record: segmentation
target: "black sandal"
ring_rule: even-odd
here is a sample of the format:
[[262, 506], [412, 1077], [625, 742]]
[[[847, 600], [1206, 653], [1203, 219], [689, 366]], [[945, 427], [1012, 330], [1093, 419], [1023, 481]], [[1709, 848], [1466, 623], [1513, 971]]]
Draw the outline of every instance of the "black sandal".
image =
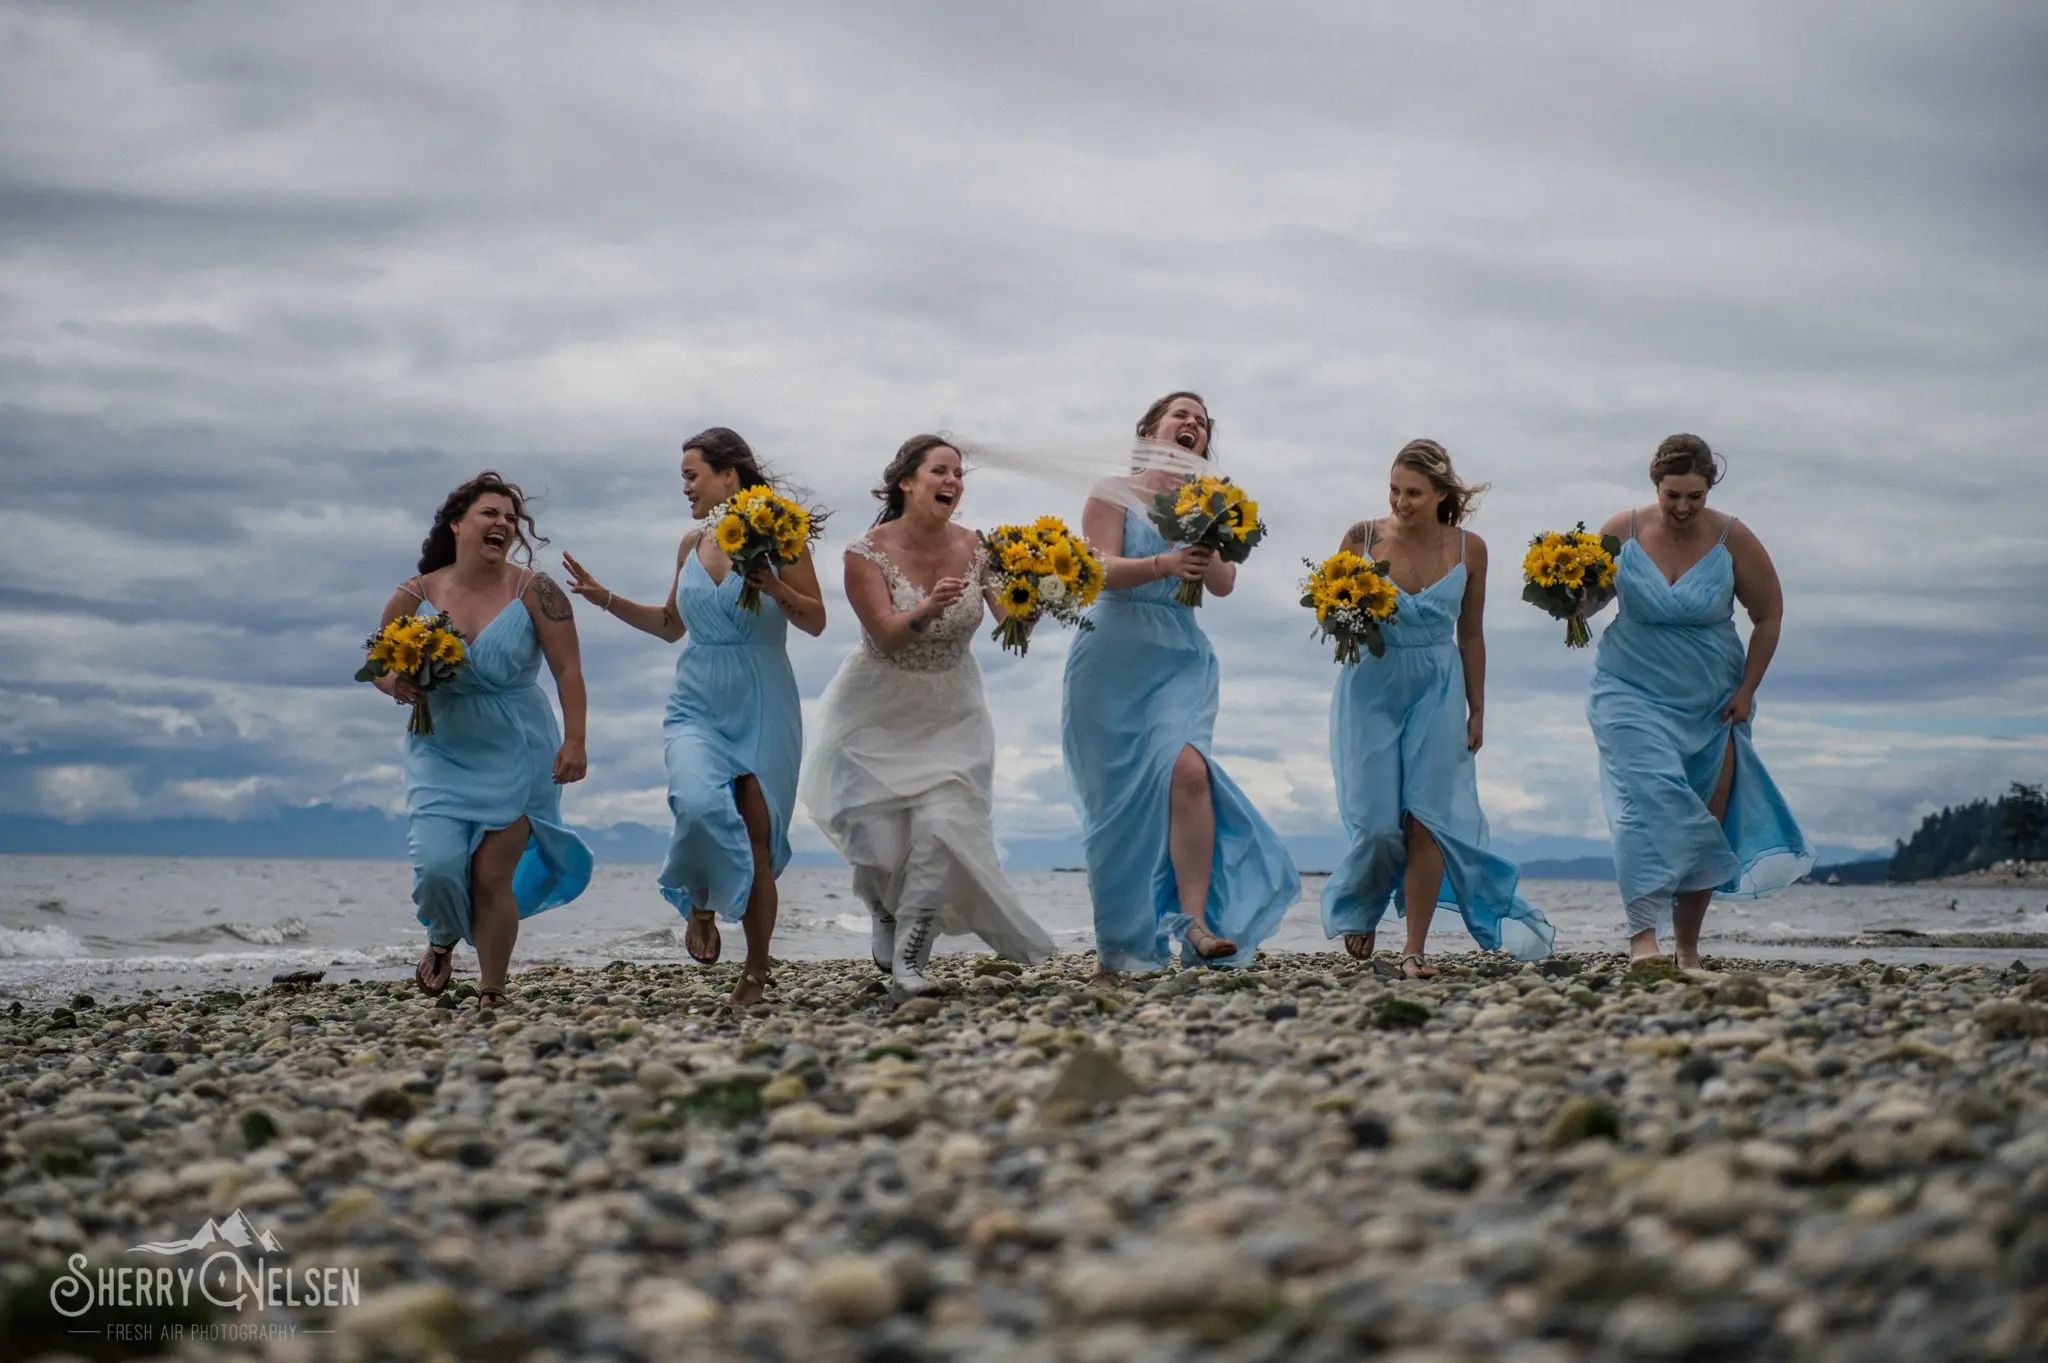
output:
[[[416, 967], [415, 978], [420, 990], [429, 996], [436, 996], [445, 991], [453, 980], [452, 945], [442, 946], [430, 942], [425, 953]], [[437, 965], [445, 964], [447, 972], [439, 984], [429, 983], [428, 972], [430, 964]]]
[[[689, 912], [684, 941], [686, 953], [698, 963], [709, 966], [718, 963], [722, 954], [722, 934], [719, 930], [716, 916], [708, 911], [693, 911]], [[709, 920], [712, 947], [708, 955], [699, 954], [691, 939], [691, 930], [698, 924], [700, 913], [703, 919]]]
[[494, 1010], [506, 1006], [509, 1000], [508, 992], [502, 988], [485, 988], [480, 990], [477, 999], [478, 1011]]
[[1376, 951], [1376, 931], [1365, 933], [1352, 933], [1344, 934], [1343, 939], [1345, 950], [1352, 959], [1362, 962], [1370, 962]]

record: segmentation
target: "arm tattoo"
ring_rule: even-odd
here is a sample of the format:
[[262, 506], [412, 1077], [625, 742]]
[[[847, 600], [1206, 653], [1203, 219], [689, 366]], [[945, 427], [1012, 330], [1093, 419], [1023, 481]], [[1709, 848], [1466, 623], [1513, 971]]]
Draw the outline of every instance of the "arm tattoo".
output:
[[536, 575], [532, 584], [540, 610], [544, 618], [553, 621], [562, 621], [570, 619], [572, 614], [570, 605], [565, 596], [549, 575], [543, 572]]
[[671, 627], [675, 622], [674, 615], [670, 608], [665, 605], [662, 611], [661, 624], [664, 629]]

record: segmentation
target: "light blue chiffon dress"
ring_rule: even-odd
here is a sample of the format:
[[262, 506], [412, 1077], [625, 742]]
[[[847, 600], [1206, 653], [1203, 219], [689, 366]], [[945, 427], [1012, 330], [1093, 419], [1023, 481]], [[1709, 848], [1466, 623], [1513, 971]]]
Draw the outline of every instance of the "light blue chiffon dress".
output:
[[[431, 697], [432, 734], [407, 736], [404, 761], [409, 844], [417, 916], [433, 944], [473, 943], [470, 892], [470, 862], [486, 834], [526, 818], [530, 832], [512, 884], [521, 920], [574, 900], [588, 885], [594, 859], [586, 845], [560, 822], [560, 787], [553, 781], [553, 765], [562, 738], [553, 711], [537, 680], [543, 654], [523, 594], [529, 578], [521, 582], [521, 591], [467, 646], [468, 662]], [[416, 613], [432, 616], [440, 612], [423, 597]]]
[[663, 725], [669, 808], [675, 823], [658, 884], [663, 897], [680, 911], [709, 910], [729, 922], [743, 918], [754, 875], [752, 848], [732, 790], [736, 779], [751, 774], [757, 779], [771, 820], [771, 871], [779, 877], [790, 859], [789, 829], [803, 745], [800, 698], [786, 650], [787, 621], [776, 602], [764, 596], [756, 613], [738, 605], [744, 575], [730, 571], [722, 582], [713, 582], [693, 545], [677, 582], [677, 604], [686, 630]]
[[1455, 635], [1467, 581], [1461, 532], [1460, 562], [1438, 581], [1414, 595], [1399, 589], [1396, 615], [1384, 627], [1386, 654], [1343, 666], [1333, 697], [1329, 730], [1339, 809], [1349, 835], [1350, 847], [1321, 894], [1323, 926], [1329, 938], [1374, 932], [1392, 900], [1397, 916], [1404, 916], [1405, 816], [1410, 815], [1432, 834], [1445, 862], [1437, 907], [1458, 913], [1478, 946], [1531, 961], [1551, 954], [1556, 929], [1519, 895], [1517, 867], [1488, 850], [1488, 827], [1478, 800], [1475, 755], [1469, 750], [1462, 657]]
[[1599, 751], [1603, 799], [1630, 933], [1669, 929], [1676, 894], [1709, 888], [1730, 899], [1752, 899], [1781, 890], [1804, 876], [1815, 861], [1804, 835], [1754, 749], [1749, 722], [1732, 727], [1735, 769], [1726, 815], [1716, 822], [1706, 805], [1718, 781], [1732, 731], [1721, 712], [1742, 681], [1746, 654], [1733, 622], [1734, 570], [1725, 527], [1720, 541], [1675, 583], [1670, 583], [1635, 538], [1634, 515], [1618, 561], [1616, 584], [1620, 615], [1602, 634], [1586, 713]]
[[[1220, 687], [1218, 664], [1193, 610], [1174, 601], [1172, 579], [1101, 594], [1092, 614], [1095, 628], [1075, 637], [1065, 670], [1062, 737], [1065, 766], [1082, 826], [1100, 964], [1114, 971], [1148, 971], [1168, 963], [1170, 937], [1184, 937], [1189, 920], [1180, 911], [1169, 851], [1171, 771], [1183, 748], [1193, 747], [1208, 763], [1216, 830], [1206, 924], [1217, 936], [1237, 942], [1236, 954], [1206, 962], [1223, 966], [1248, 964], [1258, 944], [1273, 933], [1300, 893], [1297, 869], [1276, 836], [1210, 754]], [[1144, 517], [1126, 509], [1122, 555], [1141, 558], [1173, 549]], [[1183, 944], [1183, 960], [1196, 959]]]

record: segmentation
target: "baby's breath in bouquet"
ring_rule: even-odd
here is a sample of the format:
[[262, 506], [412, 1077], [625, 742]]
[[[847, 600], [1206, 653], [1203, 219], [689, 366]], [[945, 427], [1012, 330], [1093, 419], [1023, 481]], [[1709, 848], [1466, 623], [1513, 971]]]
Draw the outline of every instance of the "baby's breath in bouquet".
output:
[[1397, 613], [1397, 596], [1387, 561], [1373, 562], [1347, 550], [1341, 550], [1319, 565], [1312, 560], [1303, 560], [1312, 571], [1304, 584], [1301, 605], [1315, 612], [1318, 631], [1335, 645], [1334, 659], [1339, 665], [1358, 662], [1361, 643], [1374, 658], [1383, 657], [1386, 648], [1381, 627]]
[[979, 535], [999, 584], [998, 595], [1008, 612], [991, 636], [1004, 648], [1022, 656], [1028, 651], [1031, 618], [1036, 615], [1050, 616], [1085, 632], [1093, 623], [1080, 613], [1095, 601], [1105, 580], [1102, 560], [1084, 539], [1074, 535], [1060, 518], [1046, 516], [1028, 525], [1004, 525]]
[[[794, 565], [821, 530], [821, 518], [789, 498], [763, 485], [742, 489], [712, 510], [709, 517], [715, 541], [731, 562], [732, 570], [743, 577], [763, 558], [775, 565]], [[759, 589], [743, 583], [737, 602], [742, 608], [757, 612], [761, 607]]]

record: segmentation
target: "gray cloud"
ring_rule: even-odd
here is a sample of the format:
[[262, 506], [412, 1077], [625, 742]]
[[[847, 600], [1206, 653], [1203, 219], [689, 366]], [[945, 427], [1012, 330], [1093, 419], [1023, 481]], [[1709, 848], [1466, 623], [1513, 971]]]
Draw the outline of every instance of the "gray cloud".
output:
[[[1153, 393], [1190, 383], [1211, 395], [1229, 468], [1258, 494], [1276, 531], [1234, 598], [1205, 609], [1227, 676], [1219, 743], [1240, 779], [1291, 830], [1330, 829], [1324, 721], [1331, 671], [1292, 604], [1298, 563], [1378, 504], [1385, 457], [1411, 434], [1433, 433], [1495, 487], [1476, 526], [1494, 550], [1486, 794], [1501, 832], [1599, 834], [1581, 700], [1588, 661], [1514, 598], [1523, 537], [1637, 501], [1648, 449], [1671, 429], [1699, 429], [1731, 457], [1726, 504], [1763, 535], [1788, 586], [1789, 633], [1767, 688], [1759, 741], [1814, 832], [1834, 840], [1896, 833], [1921, 808], [2041, 773], [2041, 741], [1989, 735], [1999, 719], [2048, 709], [2047, 557], [2032, 511], [2048, 493], [2038, 376], [2048, 358], [2046, 17], [2009, 6], [1597, 6], [1572, 12], [1120, 3], [1079, 8], [768, 6], [735, 11], [483, 7], [9, 9], [0, 23], [0, 683], [0, 801], [76, 817], [255, 811], [278, 803], [396, 801], [392, 710], [347, 681], [358, 645], [446, 486], [488, 465], [541, 490], [542, 529], [629, 596], [660, 597], [681, 526], [675, 448], [691, 429], [729, 423], [839, 511], [834, 548], [867, 521], [869, 481], [904, 435], [935, 426], [1047, 442], [1121, 433]], [[673, 657], [654, 641], [586, 617], [594, 770], [572, 816], [661, 819], [658, 717]], [[1008, 781], [1002, 826], [1022, 838], [1067, 826], [1057, 753], [1060, 640], [1042, 639], [1025, 661], [986, 657]], [[828, 637], [792, 647], [805, 694], [815, 696], [854, 638], [838, 601]], [[976, 521], [1047, 509], [1008, 486], [967, 507]], [[1951, 729], [1912, 734], [1894, 721], [1934, 715]]]

